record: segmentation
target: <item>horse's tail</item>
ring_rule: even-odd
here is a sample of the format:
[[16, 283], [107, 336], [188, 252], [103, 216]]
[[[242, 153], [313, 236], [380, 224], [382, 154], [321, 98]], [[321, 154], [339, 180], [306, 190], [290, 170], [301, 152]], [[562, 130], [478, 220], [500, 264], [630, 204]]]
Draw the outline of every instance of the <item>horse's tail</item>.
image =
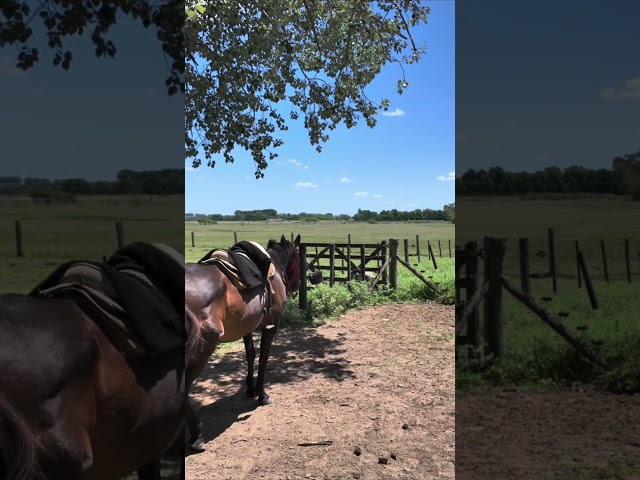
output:
[[201, 343], [204, 341], [201, 333], [201, 328], [196, 317], [190, 309], [185, 304], [185, 331], [186, 335], [185, 348], [185, 366], [189, 364], [190, 360], [196, 355], [196, 351]]
[[0, 478], [15, 480], [33, 480], [42, 478], [37, 462], [36, 451], [36, 442], [29, 428], [12, 405], [0, 394]]

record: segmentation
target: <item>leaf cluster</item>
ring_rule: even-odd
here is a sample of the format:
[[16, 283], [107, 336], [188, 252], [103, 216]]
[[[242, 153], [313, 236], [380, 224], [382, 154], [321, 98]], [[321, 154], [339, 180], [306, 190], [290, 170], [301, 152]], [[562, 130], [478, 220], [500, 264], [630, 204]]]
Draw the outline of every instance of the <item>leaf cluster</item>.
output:
[[397, 85], [400, 95], [408, 85], [401, 66], [418, 61], [426, 48], [415, 44], [412, 33], [413, 28], [426, 22], [430, 10], [418, 0], [390, 1], [316, 0], [236, 0], [191, 1], [186, 6], [187, 78], [185, 120], [185, 157], [193, 159], [193, 167], [201, 166], [203, 154], [208, 166], [214, 166], [219, 154], [227, 162], [234, 162], [236, 147], [250, 152], [256, 165], [255, 178], [261, 178], [270, 161], [277, 157], [275, 149], [284, 143], [277, 133], [288, 129], [288, 121], [302, 120], [310, 141], [319, 153], [329, 137], [328, 132], [343, 122], [349, 129], [363, 119], [369, 127], [375, 126], [378, 110], [389, 108], [389, 99], [375, 101], [367, 97], [365, 89], [387, 63], [398, 63], [403, 74]]
[[185, 16], [182, 2], [177, 0], [159, 0], [152, 3], [147, 0], [79, 0], [3, 0], [0, 4], [0, 47], [12, 45], [18, 50], [17, 67], [26, 70], [33, 67], [40, 57], [40, 49], [32, 45], [35, 24], [39, 22], [45, 29], [47, 40], [47, 45], [53, 52], [53, 64], [66, 70], [70, 68], [73, 58], [73, 53], [65, 48], [64, 40], [69, 37], [88, 34], [95, 48], [96, 57], [114, 57], [117, 52], [116, 46], [108, 35], [111, 27], [116, 23], [118, 12], [139, 21], [145, 28], [154, 27], [157, 31], [157, 37], [168, 60], [169, 75], [165, 82], [169, 96], [184, 90], [185, 50], [184, 27]]

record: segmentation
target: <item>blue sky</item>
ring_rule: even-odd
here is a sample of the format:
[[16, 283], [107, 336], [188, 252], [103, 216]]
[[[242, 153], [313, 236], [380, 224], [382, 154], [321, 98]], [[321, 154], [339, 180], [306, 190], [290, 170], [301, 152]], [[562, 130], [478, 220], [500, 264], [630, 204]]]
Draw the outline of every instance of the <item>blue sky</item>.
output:
[[[90, 38], [85, 37], [71, 41], [67, 44], [75, 57], [68, 72], [52, 66], [50, 53], [42, 41], [33, 45], [40, 48], [41, 59], [32, 70], [24, 72], [15, 68], [17, 52], [14, 47], [0, 48], [0, 80], [2, 84], [0, 118], [2, 137], [0, 144], [0, 176], [56, 178], [82, 177], [91, 180], [115, 180], [117, 172], [122, 169], [144, 170], [182, 167], [184, 155], [184, 96], [167, 97], [164, 81], [169, 73], [155, 32], [122, 18], [113, 29], [113, 39], [118, 51], [114, 59], [96, 59]], [[42, 27], [38, 25], [33, 28], [42, 37]]]
[[485, 2], [459, 1], [456, 10], [456, 135], [457, 174], [461, 174], [469, 168], [479, 169], [499, 165], [509, 171], [535, 171], [551, 166], [581, 165], [591, 168], [610, 168], [614, 156], [640, 151], [640, 117], [637, 110], [640, 105], [640, 30], [638, 26], [640, 3], [636, 0], [617, 0], [608, 4], [578, 0], [546, 0], [526, 4], [509, 0], [491, 0]]
[[234, 164], [226, 164], [221, 159], [212, 170], [206, 164], [194, 170], [190, 168], [191, 162], [186, 161], [186, 212], [231, 214], [236, 210], [272, 208], [282, 213], [328, 213], [353, 215], [359, 208], [377, 211], [393, 209], [408, 210], [431, 208], [440, 209], [446, 204], [454, 202], [454, 184], [451, 180], [455, 167], [455, 122], [454, 118], [455, 82], [455, 13], [453, 1], [428, 2], [431, 8], [429, 24], [415, 31], [416, 40], [427, 43], [427, 53], [419, 63], [404, 68], [410, 86], [401, 96], [396, 93], [396, 82], [402, 77], [398, 65], [388, 65], [368, 88], [367, 95], [373, 99], [389, 98], [391, 102], [390, 112], [396, 112], [395, 116], [379, 116], [377, 126], [371, 130], [364, 122], [351, 129], [341, 127], [329, 133], [330, 138], [319, 155], [310, 145], [307, 134], [301, 123], [290, 123], [288, 131], [282, 134], [285, 144], [278, 149], [279, 157], [270, 163], [263, 179], [256, 180], [254, 176], [255, 166], [248, 153], [239, 151]]

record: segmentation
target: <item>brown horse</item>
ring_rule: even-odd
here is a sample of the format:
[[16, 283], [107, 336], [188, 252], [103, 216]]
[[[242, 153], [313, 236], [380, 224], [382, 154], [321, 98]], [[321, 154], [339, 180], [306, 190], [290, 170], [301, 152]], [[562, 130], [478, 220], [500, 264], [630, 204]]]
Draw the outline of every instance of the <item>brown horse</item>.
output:
[[[243, 338], [248, 366], [246, 381], [247, 396], [253, 398], [257, 397], [260, 405], [266, 405], [272, 402], [264, 389], [265, 372], [271, 345], [278, 328], [280, 317], [287, 297], [299, 289], [299, 256], [297, 250], [300, 240], [299, 234], [293, 243], [282, 237], [279, 243], [270, 239], [267, 249], [275, 269], [272, 285], [272, 305], [269, 313], [264, 313], [264, 290], [260, 287], [238, 290], [227, 276], [215, 265], [187, 264], [185, 276], [185, 327], [187, 338], [185, 351], [187, 393], [196, 378], [201, 374], [219, 343], [230, 342]], [[202, 425], [187, 399], [186, 416], [191, 435], [188, 444], [194, 451], [203, 451]], [[256, 354], [253, 339], [253, 331], [261, 329], [260, 353], [257, 378], [254, 383], [254, 362]]]
[[[184, 352], [182, 347], [133, 360], [124, 357], [96, 324], [72, 300], [0, 294], [0, 478], [17, 480], [52, 479], [115, 479], [137, 470], [141, 479], [159, 479], [159, 456], [177, 443], [183, 444], [185, 398], [184, 367]], [[182, 292], [173, 292], [178, 296], [182, 300]]]

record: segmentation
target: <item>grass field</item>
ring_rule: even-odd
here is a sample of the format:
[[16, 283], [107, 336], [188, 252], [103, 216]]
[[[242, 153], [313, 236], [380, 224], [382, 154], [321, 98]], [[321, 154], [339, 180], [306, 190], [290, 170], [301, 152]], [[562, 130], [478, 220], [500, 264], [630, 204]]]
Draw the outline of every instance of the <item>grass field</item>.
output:
[[[475, 239], [481, 249], [483, 236], [507, 237], [507, 248], [504, 267], [504, 275], [519, 286], [518, 238], [528, 238], [530, 245], [530, 272], [544, 274], [549, 271], [548, 259], [534, 256], [540, 250], [547, 252], [547, 227], [555, 230], [556, 268], [558, 274], [557, 293], [553, 292], [551, 278], [530, 279], [532, 295], [554, 315], [565, 312], [570, 315], [563, 319], [564, 324], [598, 350], [614, 366], [608, 371], [601, 371], [586, 362], [560, 337], [525, 307], [504, 292], [505, 360], [479, 375], [459, 375], [458, 387], [487, 382], [497, 384], [517, 384], [543, 382], [604, 382], [610, 388], [622, 390], [640, 390], [640, 363], [636, 352], [640, 351], [640, 324], [637, 313], [640, 308], [640, 203], [625, 198], [602, 196], [556, 199], [540, 198], [515, 200], [511, 198], [461, 198], [457, 203], [457, 223], [464, 226], [457, 231], [458, 246]], [[592, 310], [584, 284], [578, 288], [575, 246], [576, 239], [585, 256], [600, 306], [597, 310]], [[624, 250], [625, 238], [630, 241], [632, 282], [627, 284]], [[611, 282], [605, 283], [600, 243], [605, 241]], [[550, 297], [551, 301], [543, 301], [542, 297]], [[466, 367], [462, 361], [460, 371]]]
[[[227, 248], [234, 244], [233, 232], [237, 232], [239, 240], [254, 240], [266, 246], [269, 239], [278, 239], [284, 234], [289, 240], [292, 231], [296, 235], [300, 234], [302, 242], [325, 242], [346, 243], [350, 233], [352, 243], [376, 243], [393, 238], [401, 239], [400, 249], [402, 252], [402, 239], [408, 239], [410, 245], [415, 245], [416, 234], [420, 236], [421, 253], [427, 254], [427, 240], [436, 245], [439, 239], [443, 247], [443, 256], [448, 256], [447, 243], [450, 238], [453, 250], [455, 234], [455, 225], [447, 222], [419, 223], [395, 222], [370, 224], [366, 223], [344, 223], [337, 221], [324, 221], [316, 223], [289, 222], [281, 223], [249, 222], [220, 222], [216, 225], [200, 225], [196, 222], [185, 222], [185, 252], [188, 263], [196, 261], [213, 248]], [[196, 248], [191, 247], [191, 231], [195, 234]], [[410, 253], [415, 253], [415, 246], [410, 248]]]
[[[125, 243], [137, 240], [165, 243], [183, 252], [182, 223], [176, 221], [183, 218], [184, 208], [184, 196], [155, 197], [151, 200], [146, 196], [104, 196], [78, 197], [78, 204], [54, 206], [34, 205], [31, 199], [25, 196], [0, 197], [0, 293], [25, 293], [63, 262], [75, 259], [101, 261], [103, 256], [110, 256], [117, 248], [115, 221], [123, 222]], [[16, 257], [15, 220], [22, 222], [24, 257]]]

